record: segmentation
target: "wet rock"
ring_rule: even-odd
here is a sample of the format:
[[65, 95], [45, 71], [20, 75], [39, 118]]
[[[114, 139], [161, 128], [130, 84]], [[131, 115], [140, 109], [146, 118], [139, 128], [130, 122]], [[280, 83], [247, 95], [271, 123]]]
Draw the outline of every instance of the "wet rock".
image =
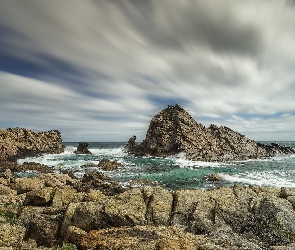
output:
[[79, 182], [74, 186], [77, 191], [82, 192], [87, 192], [90, 190], [99, 190], [106, 195], [115, 195], [123, 192], [128, 189], [124, 187], [117, 182], [113, 182], [110, 177], [106, 174], [101, 172], [93, 171], [86, 171], [83, 177], [80, 182]]
[[125, 147], [126, 152], [139, 156], [150, 156], [165, 157], [184, 152], [187, 159], [193, 160], [210, 161], [227, 161], [253, 159], [277, 156], [279, 155], [294, 154], [295, 152], [292, 148], [274, 143], [267, 145], [256, 142], [247, 138], [243, 135], [224, 126], [218, 127], [212, 124], [207, 128], [200, 123], [196, 122], [180, 105], [169, 106], [153, 117], [151, 121], [144, 141], [137, 145], [135, 141], [136, 137], [132, 135]]
[[91, 162], [80, 166], [82, 168], [86, 168], [97, 167], [97, 164]]
[[33, 220], [31, 220], [28, 226], [28, 231], [26, 237], [30, 239], [34, 239], [36, 242], [38, 246], [53, 247], [57, 245], [58, 245], [58, 236], [60, 220], [59, 216], [53, 216], [47, 215], [41, 214], [43, 215], [35, 216]]
[[203, 177], [204, 182], [205, 181], [208, 181], [217, 182], [222, 180], [222, 177], [220, 175], [213, 173], [215, 174], [210, 174]]
[[88, 148], [89, 144], [85, 142], [80, 142], [77, 147], [77, 150], [73, 152], [76, 154], [92, 154], [89, 150]]
[[121, 168], [122, 164], [117, 162], [116, 160], [112, 161], [108, 159], [103, 159], [99, 162], [98, 167], [99, 167], [105, 171], [112, 171], [117, 170], [120, 166]]
[[144, 201], [143, 195], [140, 189], [134, 188], [123, 193], [115, 196], [108, 200], [104, 207], [104, 215], [107, 219], [108, 227], [113, 226], [117, 227], [118, 226], [125, 226], [142, 225], [146, 224], [146, 217], [145, 219], [146, 211], [146, 205]]

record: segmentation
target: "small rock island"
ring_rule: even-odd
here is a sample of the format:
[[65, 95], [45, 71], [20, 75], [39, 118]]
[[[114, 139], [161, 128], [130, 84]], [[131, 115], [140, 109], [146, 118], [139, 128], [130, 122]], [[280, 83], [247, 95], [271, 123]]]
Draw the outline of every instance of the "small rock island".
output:
[[146, 135], [146, 139], [140, 144], [136, 144], [136, 136], [131, 137], [125, 147], [125, 151], [136, 156], [148, 156], [165, 157], [184, 152], [188, 160], [205, 161], [225, 161], [242, 160], [264, 158], [290, 154], [295, 153], [292, 148], [275, 143], [271, 143], [270, 145], [259, 143], [249, 139], [243, 135], [225, 126], [218, 127], [212, 124], [208, 128], [194, 120], [190, 114], [179, 105], [177, 104], [174, 106], [169, 106], [153, 117], [151, 121]]

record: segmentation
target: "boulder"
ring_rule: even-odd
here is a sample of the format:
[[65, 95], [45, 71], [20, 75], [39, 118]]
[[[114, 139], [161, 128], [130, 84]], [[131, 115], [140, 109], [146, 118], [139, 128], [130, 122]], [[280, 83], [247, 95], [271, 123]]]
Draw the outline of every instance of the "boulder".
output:
[[30, 191], [43, 189], [45, 186], [45, 180], [37, 177], [32, 177], [34, 178], [19, 178], [15, 179], [15, 182], [13, 186], [11, 187], [16, 190], [18, 194], [25, 193]]
[[144, 141], [137, 145], [135, 141], [136, 136], [131, 137], [125, 147], [126, 152], [139, 156], [150, 156], [165, 157], [184, 152], [187, 159], [191, 160], [210, 161], [224, 161], [243, 160], [270, 157], [295, 153], [294, 149], [274, 143], [267, 145], [256, 142], [247, 138], [243, 135], [224, 126], [218, 127], [212, 124], [207, 128], [203, 125], [195, 121], [179, 104], [173, 106], [169, 106], [153, 117], [151, 121]]
[[171, 213], [173, 202], [173, 197], [171, 193], [167, 190], [160, 187], [149, 187], [149, 186], [143, 188], [143, 192], [145, 201], [147, 208], [146, 214], [147, 224], [152, 225], [163, 225], [168, 226], [170, 222]]
[[117, 168], [122, 166], [122, 164], [117, 162], [116, 160], [112, 161], [108, 159], [103, 159], [99, 162], [98, 167], [100, 167], [102, 170], [107, 171], [113, 171], [119, 169]]
[[105, 223], [110, 227], [127, 226], [142, 225], [146, 224], [146, 206], [143, 195], [140, 189], [136, 188], [124, 192], [124, 193], [115, 196], [110, 199], [105, 203], [104, 208], [103, 214], [106, 219]]
[[99, 190], [106, 195], [115, 195], [124, 192], [127, 188], [121, 187], [123, 186], [116, 182], [112, 182], [110, 177], [106, 174], [101, 172], [93, 171], [88, 171], [90, 170], [86, 171], [83, 177], [80, 182], [77, 182], [75, 186], [74, 184], [75, 189], [79, 192], [88, 192], [91, 190]]
[[56, 188], [52, 197], [52, 207], [60, 208], [64, 208], [73, 201], [77, 192], [76, 190], [70, 187], [65, 187], [61, 188]]
[[89, 144], [85, 142], [80, 142], [77, 147], [77, 150], [73, 152], [76, 154], [92, 154], [89, 150], [88, 148]]

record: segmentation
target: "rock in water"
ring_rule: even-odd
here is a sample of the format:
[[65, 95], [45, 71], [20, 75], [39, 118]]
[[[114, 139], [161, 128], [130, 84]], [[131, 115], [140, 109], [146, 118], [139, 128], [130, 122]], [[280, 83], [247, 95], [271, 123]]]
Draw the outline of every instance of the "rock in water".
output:
[[186, 158], [190, 160], [211, 161], [220, 161], [243, 160], [270, 157], [287, 154], [291, 154], [295, 152], [292, 148], [273, 143], [269, 145], [261, 144], [247, 138], [243, 135], [224, 126], [218, 127], [212, 124], [207, 128], [203, 125], [195, 121], [180, 105], [176, 104], [175, 106], [169, 106], [153, 117], [151, 121], [146, 135], [146, 139], [140, 144], [135, 143], [136, 136], [131, 137], [125, 147], [125, 151], [136, 156], [150, 156], [165, 157], [183, 152], [186, 154]]
[[43, 132], [39, 132], [37, 133], [25, 128], [20, 128], [9, 128], [5, 130], [0, 129], [0, 161], [11, 160], [39, 155], [45, 153], [60, 153], [64, 152], [64, 145], [62, 145], [62, 141], [61, 134], [58, 130], [54, 130]]
[[77, 147], [77, 150], [73, 152], [76, 154], [92, 154], [89, 150], [88, 148], [89, 144], [85, 142], [80, 142]]

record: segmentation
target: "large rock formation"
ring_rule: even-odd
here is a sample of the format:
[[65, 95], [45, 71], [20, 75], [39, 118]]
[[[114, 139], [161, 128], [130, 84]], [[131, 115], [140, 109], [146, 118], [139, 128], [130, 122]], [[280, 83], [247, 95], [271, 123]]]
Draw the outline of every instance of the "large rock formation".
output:
[[11, 160], [15, 160], [21, 158], [38, 155], [46, 153], [61, 153], [64, 151], [64, 147], [62, 143], [61, 133], [57, 130], [53, 130], [45, 132], [39, 132], [37, 133], [25, 128], [9, 128], [5, 130], [0, 129], [0, 161]]
[[211, 125], [207, 128], [200, 123], [196, 122], [179, 104], [174, 106], [169, 106], [153, 117], [151, 121], [146, 135], [146, 139], [140, 144], [135, 143], [136, 136], [132, 136], [125, 147], [127, 152], [138, 156], [153, 156], [164, 157], [182, 152], [185, 152], [187, 159], [205, 161], [222, 161], [241, 160], [261, 158], [295, 153], [292, 148], [273, 143], [269, 145], [261, 144], [247, 138], [243, 135], [224, 126], [218, 127], [215, 125]]

